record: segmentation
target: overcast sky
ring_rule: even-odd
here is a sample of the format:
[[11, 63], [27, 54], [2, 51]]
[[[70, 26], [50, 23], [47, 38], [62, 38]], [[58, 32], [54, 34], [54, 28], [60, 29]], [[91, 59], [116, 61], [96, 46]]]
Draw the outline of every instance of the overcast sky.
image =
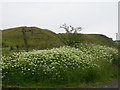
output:
[[2, 21], [1, 24], [0, 29], [4, 29], [9, 28], [21, 26], [36, 26], [42, 28], [49, 29], [57, 33], [66, 32], [63, 30], [58, 27], [64, 23], [71, 25], [75, 27], [79, 26], [83, 27], [83, 31], [80, 33], [92, 33], [103, 34], [109, 37], [114, 39], [116, 38], [115, 35], [118, 31], [118, 3], [116, 2], [4, 2], [0, 4], [2, 5], [0, 8], [2, 10], [0, 13]]

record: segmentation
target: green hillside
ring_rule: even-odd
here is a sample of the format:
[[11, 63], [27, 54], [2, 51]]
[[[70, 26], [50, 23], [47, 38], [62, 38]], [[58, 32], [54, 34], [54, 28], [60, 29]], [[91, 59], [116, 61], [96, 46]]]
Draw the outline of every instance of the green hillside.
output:
[[[35, 27], [25, 27], [25, 30], [27, 30], [27, 32], [25, 32], [27, 41], [28, 43], [29, 50], [32, 49], [44, 49], [58, 47], [66, 45], [65, 42], [65, 41], [69, 39], [70, 40], [74, 42], [75, 41], [79, 42], [80, 43], [86, 43], [90, 44], [89, 43], [101, 45], [113, 46], [116, 44], [112, 41], [113, 40], [103, 35], [99, 34], [77, 34], [77, 36], [71, 35], [71, 37], [70, 37], [65, 33], [57, 34], [49, 30], [39, 28]], [[16, 27], [18, 28], [13, 28], [2, 30], [2, 40], [3, 54], [4, 52], [6, 53], [10, 51], [8, 50], [17, 51], [18, 47], [20, 51], [21, 50], [25, 49], [24, 41], [23, 38], [22, 27]]]
[[[0, 65], [2, 68], [2, 83], [3, 87], [7, 87], [14, 88], [12, 87], [21, 88], [58, 88], [65, 87], [69, 88], [80, 87], [80, 88], [85, 87], [90, 87], [105, 83], [113, 80], [117, 80], [119, 75], [118, 70], [120, 66], [119, 62], [120, 58], [118, 54], [118, 50], [116, 47], [120, 44], [116, 43], [112, 39], [107, 37], [107, 36], [99, 34], [92, 34], [70, 33], [63, 33], [57, 34], [49, 30], [35, 27], [16, 27], [18, 28], [14, 28], [3, 30], [2, 31], [2, 42], [0, 42], [0, 44], [2, 43], [2, 56], [1, 58], [2, 62]], [[25, 52], [28, 51], [30, 52]]]
[[[115, 45], [115, 44], [112, 39], [107, 37], [107, 36], [100, 34], [78, 34], [77, 38], [75, 40], [79, 40], [80, 43], [86, 43], [91, 44], [89, 43], [93, 44], [102, 45], [109, 46], [112, 47], [110, 46], [114, 47]], [[74, 36], [68, 36], [67, 34], [61, 33], [63, 34], [58, 34], [59, 38], [60, 36], [61, 41], [63, 41], [63, 43], [66, 39], [70, 38], [73, 39], [74, 41], [73, 37], [74, 39]]]
[[[59, 40], [59, 39], [55, 33], [49, 30], [37, 28], [38, 27], [27, 27], [24, 29], [28, 31], [29, 32], [25, 32], [29, 48], [39, 49], [43, 49], [55, 47], [58, 47], [64, 44]], [[23, 35], [21, 29], [22, 31], [22, 27], [17, 27], [19, 28], [15, 28], [7, 29], [2, 31], [3, 39], [3, 47], [10, 47], [12, 46], [13, 48], [17, 45], [21, 48], [25, 47], [24, 46]], [[29, 31], [32, 30], [33, 30], [33, 32]]]

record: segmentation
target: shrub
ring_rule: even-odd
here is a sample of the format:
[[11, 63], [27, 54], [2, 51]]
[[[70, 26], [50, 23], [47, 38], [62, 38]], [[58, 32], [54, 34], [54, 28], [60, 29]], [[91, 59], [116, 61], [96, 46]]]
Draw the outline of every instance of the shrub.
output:
[[78, 43], [81, 43], [81, 39], [82, 41], [81, 37], [80, 39], [81, 35], [77, 33], [66, 33], [65, 35], [60, 37], [61, 41], [66, 45], [69, 46], [73, 46]]
[[2, 57], [3, 63], [2, 65], [3, 73], [2, 72], [3, 83], [12, 84], [17, 84], [17, 85], [21, 84], [22, 80], [24, 82], [36, 82], [41, 83], [48, 82], [58, 84], [62, 84], [74, 81], [74, 82], [78, 81], [79, 82], [88, 82], [97, 80], [100, 77], [98, 71], [99, 73], [99, 69], [105, 69], [105, 63], [112, 64], [112, 62], [117, 55], [117, 51], [116, 49], [102, 46], [97, 46], [93, 45], [89, 46], [86, 45], [85, 47], [81, 45], [81, 48], [67, 47], [69, 46], [64, 47], [56, 48], [49, 50], [37, 50], [39, 51], [34, 50], [29, 52], [24, 52], [14, 53], [12, 56]]

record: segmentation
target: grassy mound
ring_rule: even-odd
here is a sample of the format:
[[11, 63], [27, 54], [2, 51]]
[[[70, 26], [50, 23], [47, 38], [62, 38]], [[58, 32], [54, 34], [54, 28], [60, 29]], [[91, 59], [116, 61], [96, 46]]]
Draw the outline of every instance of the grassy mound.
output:
[[[70, 46], [75, 44], [76, 43], [85, 43], [101, 45], [112, 46], [114, 47], [115, 45], [116, 44], [112, 41], [113, 40], [103, 35], [97, 34], [79, 34], [75, 35], [71, 34], [70, 36], [65, 33], [66, 34], [57, 34], [49, 30], [39, 28], [35, 27], [25, 27], [25, 30], [27, 30], [27, 32], [25, 32], [27, 38], [28, 46], [29, 50], [35, 49], [38, 50], [50, 48], [54, 48], [66, 45]], [[22, 30], [21, 32], [22, 28], [23, 27], [16, 27], [18, 28], [14, 28], [3, 30], [2, 31], [2, 42], [3, 52], [4, 56], [5, 54], [8, 55], [12, 53], [10, 52], [18, 52], [22, 50], [25, 50], [25, 47], [23, 39]]]
[[[29, 83], [34, 83], [38, 84], [39, 87], [43, 87], [51, 85], [53, 86], [60, 85], [64, 85], [70, 83], [81, 83], [86, 82], [84, 83], [94, 82], [98, 80], [113, 78], [117, 77], [117, 75], [115, 67], [112, 63], [113, 60], [118, 57], [118, 52], [116, 49], [108, 47], [103, 46], [89, 45], [91, 46], [85, 45], [78, 45], [78, 47], [76, 48], [70, 47], [66, 47], [54, 48], [50, 50], [40, 50], [36, 51], [36, 50], [28, 52], [13, 53], [15, 54], [6, 57], [2, 56], [3, 64], [1, 65], [3, 70], [2, 76], [3, 80], [3, 85], [14, 85], [18, 87], [21, 86], [23, 86]], [[104, 77], [103, 75], [104, 73]]]
[[[57, 47], [62, 46], [63, 44], [59, 39], [55, 33], [49, 30], [39, 28], [35, 27], [25, 27], [25, 30], [27, 30], [27, 32], [25, 32], [27, 41], [28, 43], [29, 48], [32, 49], [43, 49]], [[8, 48], [13, 47], [11, 48], [15, 49], [17, 45], [20, 49], [22, 49], [24, 48], [24, 44], [22, 31], [22, 27], [17, 27], [19, 28], [14, 28], [3, 30], [2, 31], [2, 40], [3, 48], [6, 47], [10, 47]]]

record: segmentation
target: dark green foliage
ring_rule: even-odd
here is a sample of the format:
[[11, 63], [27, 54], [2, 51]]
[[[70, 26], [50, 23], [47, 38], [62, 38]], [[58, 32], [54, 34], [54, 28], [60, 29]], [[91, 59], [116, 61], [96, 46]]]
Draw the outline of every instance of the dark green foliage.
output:
[[60, 39], [64, 44], [69, 45], [69, 43], [71, 47], [71, 45], [74, 46], [75, 44], [82, 43], [94, 44], [99, 45], [103, 45], [111, 47], [116, 47], [116, 45], [111, 38], [109, 38], [106, 36], [99, 34], [81, 34], [79, 33], [72, 36], [71, 35], [73, 34], [68, 35], [67, 33], [61, 33], [63, 34], [58, 34], [58, 35]]
[[118, 52], [118, 56], [117, 58], [115, 54], [114, 57], [114, 59], [112, 63], [118, 67], [118, 68], [120, 72], [120, 43], [117, 43]]
[[120, 55], [119, 53], [118, 57], [114, 57], [114, 59], [112, 63], [115, 64], [120, 70]]
[[19, 52], [19, 45], [16, 45], [16, 51]]
[[13, 46], [10, 46], [10, 50], [9, 48], [10, 51], [14, 50]]
[[100, 79], [100, 75], [98, 70], [93, 68], [89, 68], [91, 69], [87, 69], [85, 73], [86, 73], [84, 76], [85, 83], [86, 82], [94, 82], [95, 80], [99, 80]]
[[73, 46], [78, 43], [81, 43], [81, 37], [80, 39], [81, 35], [80, 34], [74, 33], [66, 33], [66, 34], [61, 36], [60, 38], [63, 43], [68, 46]]

